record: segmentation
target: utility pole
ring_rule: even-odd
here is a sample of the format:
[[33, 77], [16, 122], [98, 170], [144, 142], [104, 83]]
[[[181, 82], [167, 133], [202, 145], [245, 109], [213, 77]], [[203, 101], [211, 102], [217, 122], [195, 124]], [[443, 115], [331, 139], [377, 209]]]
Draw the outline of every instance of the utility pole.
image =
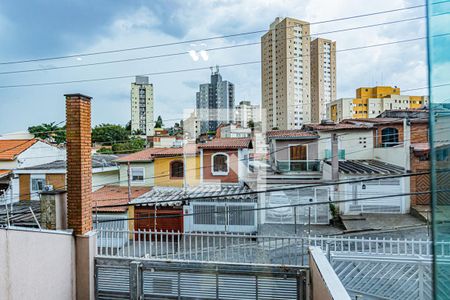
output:
[[127, 173], [128, 181], [127, 179], [128, 187], [128, 203], [132, 202], [131, 201], [131, 170], [130, 163], [128, 160], [127, 167]]

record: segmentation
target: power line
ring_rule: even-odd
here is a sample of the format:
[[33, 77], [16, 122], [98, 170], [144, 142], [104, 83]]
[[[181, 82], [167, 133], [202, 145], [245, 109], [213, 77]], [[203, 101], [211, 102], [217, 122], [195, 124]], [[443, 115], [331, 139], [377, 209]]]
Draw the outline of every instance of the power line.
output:
[[[183, 51], [181, 52], [169, 53], [150, 56], [138, 57], [115, 60], [82, 64], [75, 64], [63, 66], [55, 66], [49, 67], [20, 70], [8, 71], [0, 72], [0, 75], [24, 73], [44, 71], [55, 70], [84, 67], [102, 65], [112, 64], [126, 62], [146, 60], [158, 58], [178, 56], [185, 55], [189, 52]], [[303, 37], [310, 37], [333, 33], [349, 31], [369, 28], [379, 26], [424, 19], [427, 16], [420, 16], [422, 17], [417, 17], [386, 22], [347, 28], [323, 32], [302, 36]], [[249, 46], [258, 45], [262, 44], [262, 42], [254, 42], [250, 43], [246, 43], [228, 46], [224, 46], [204, 49], [206, 51], [213, 51], [230, 49]], [[288, 38], [288, 40], [296, 38], [294, 37]], [[308, 55], [301, 55], [304, 56], [310, 56]]]
[[[50, 57], [39, 58], [0, 62], [0, 65], [8, 65], [42, 61], [56, 60], [68, 58], [73, 58], [115, 53], [155, 48], [178, 45], [190, 43], [235, 37], [264, 33], [269, 31], [267, 28], [262, 30], [250, 31], [225, 35], [213, 36], [203, 38], [186, 40], [184, 41], [156, 44], [134, 47], [111, 50], [92, 52]], [[320, 21], [308, 23], [311, 25], [315, 25], [358, 18], [395, 12], [414, 9], [427, 6], [424, 4], [420, 5], [417, 5], [401, 8], [387, 10], [363, 14]], [[448, 1], [442, 1], [431, 4], [434, 5], [450, 2]]]
[[[132, 78], [136, 75], [121, 75], [119, 76], [103, 77], [99, 78], [83, 79], [64, 81], [45, 82], [39, 83], [22, 84], [14, 85], [4, 85], [0, 86], [1, 89], [9, 88], [28, 87], [58, 85], [75, 83], [79, 83], [92, 82], [114, 80]], [[335, 52], [344, 52], [377, 47], [410, 42], [425, 39], [428, 37], [422, 37], [383, 43], [350, 48], [338, 50]], [[140, 74], [146, 76], [155, 76], [173, 74], [188, 72], [210, 70], [211, 68], [210, 66], [208, 67], [189, 68], [173, 70], [156, 72], [148, 73]], [[261, 60], [257, 60], [255, 61], [251, 61], [229, 64], [220, 65], [220, 68], [226, 68], [249, 65], [257, 64], [261, 63]], [[435, 35], [432, 37], [441, 37], [450, 35], [450, 33], [443, 34]], [[301, 55], [287, 58], [285, 59], [291, 59], [303, 57]]]

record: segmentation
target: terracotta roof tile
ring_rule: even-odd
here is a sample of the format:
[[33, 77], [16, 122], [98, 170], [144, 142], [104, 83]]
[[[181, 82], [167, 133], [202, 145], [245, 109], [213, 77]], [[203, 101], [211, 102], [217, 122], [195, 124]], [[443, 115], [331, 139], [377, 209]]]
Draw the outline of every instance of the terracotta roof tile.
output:
[[[98, 206], [98, 212], [123, 212], [127, 211], [128, 207], [127, 206], [119, 207], [100, 207], [103, 206], [115, 205], [128, 204], [128, 186], [119, 186], [107, 185], [96, 191], [92, 193], [92, 199], [93, 211], [97, 210], [96, 209], [96, 203]], [[131, 187], [131, 201], [146, 193], [152, 189], [149, 187]]]
[[0, 170], [0, 178], [6, 176], [12, 172], [11, 170]]
[[330, 125], [316, 124], [305, 124], [304, 127], [308, 129], [316, 130], [321, 131], [331, 131], [337, 130], [358, 129], [368, 129], [372, 127], [363, 124], [359, 124], [341, 123], [343, 122], [335, 124]]
[[189, 144], [183, 147], [165, 148], [149, 148], [129, 155], [123, 156], [115, 161], [121, 162], [136, 161], [153, 161], [157, 157], [166, 157], [182, 155], [185, 153], [188, 154], [194, 154], [198, 152], [197, 148], [195, 144]]
[[14, 140], [0, 140], [0, 161], [9, 161], [13, 160], [21, 153], [26, 150], [37, 142], [37, 140], [35, 139], [18, 139]]
[[315, 134], [307, 131], [301, 130], [272, 130], [274, 131], [269, 131], [266, 133], [266, 137], [269, 138], [280, 138], [295, 137], [318, 138], [318, 135]]
[[205, 143], [201, 144], [198, 145], [199, 148], [206, 149], [234, 149], [251, 148], [252, 146], [252, 142], [251, 138], [220, 138], [218, 139], [214, 139]]

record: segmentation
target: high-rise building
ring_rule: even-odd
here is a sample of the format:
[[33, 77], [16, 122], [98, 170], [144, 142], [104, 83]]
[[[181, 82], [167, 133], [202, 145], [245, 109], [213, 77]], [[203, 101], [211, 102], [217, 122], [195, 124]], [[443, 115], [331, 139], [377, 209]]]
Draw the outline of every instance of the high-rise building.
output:
[[336, 42], [327, 39], [317, 38], [311, 42], [311, 121], [313, 123], [318, 123], [322, 120], [327, 118], [327, 104], [336, 99]]
[[139, 131], [147, 136], [152, 136], [154, 133], [154, 114], [153, 116], [154, 106], [153, 85], [149, 83], [148, 77], [144, 76], [136, 76], [136, 81], [133, 83], [131, 83], [131, 128], [132, 132], [137, 132]]
[[277, 17], [271, 25], [269, 31], [262, 36], [261, 41], [261, 51], [262, 63], [261, 67], [262, 79], [262, 107], [266, 112], [268, 128], [289, 129], [300, 129], [303, 124], [311, 122], [310, 53], [310, 23], [290, 18], [282, 19]]
[[187, 140], [195, 140], [200, 134], [200, 127], [196, 111], [193, 111], [188, 114], [188, 116], [184, 118], [183, 122], [183, 126], [184, 138]]
[[417, 109], [428, 105], [428, 96], [420, 96], [400, 95], [400, 88], [388, 86], [377, 86], [375, 87], [361, 87], [356, 90], [356, 98], [343, 98], [335, 100], [327, 104], [327, 118], [334, 121], [339, 122], [345, 119], [368, 118], [376, 117], [386, 110], [405, 109]]
[[251, 121], [255, 122], [259, 122], [261, 121], [260, 112], [260, 106], [258, 105], [252, 105], [250, 101], [241, 101], [235, 108], [235, 123], [240, 125], [240, 126], [245, 128], [248, 127], [248, 122]]
[[219, 72], [219, 68], [217, 66], [215, 71], [212, 70], [210, 83], [200, 84], [199, 88], [199, 92], [196, 93], [196, 100], [197, 116], [200, 122], [200, 132], [205, 133], [215, 131], [219, 125], [223, 123], [227, 124], [235, 120], [233, 115], [235, 96], [234, 86], [231, 82], [222, 80], [222, 77]]

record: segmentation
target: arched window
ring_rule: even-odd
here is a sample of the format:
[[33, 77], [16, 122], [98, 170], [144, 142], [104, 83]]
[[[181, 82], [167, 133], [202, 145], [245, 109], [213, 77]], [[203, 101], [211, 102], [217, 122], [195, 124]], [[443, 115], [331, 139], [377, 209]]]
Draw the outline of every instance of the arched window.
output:
[[398, 140], [398, 129], [396, 128], [391, 128], [390, 127], [382, 129], [381, 133], [382, 135], [382, 144], [381, 142], [382, 147], [390, 147], [398, 145], [399, 141]]
[[212, 174], [215, 175], [227, 175], [229, 171], [229, 158], [227, 154], [225, 153], [217, 153], [212, 156]]
[[184, 176], [184, 165], [183, 161], [182, 161], [176, 160], [178, 161], [172, 161], [170, 165], [170, 177], [176, 179], [185, 177]]

